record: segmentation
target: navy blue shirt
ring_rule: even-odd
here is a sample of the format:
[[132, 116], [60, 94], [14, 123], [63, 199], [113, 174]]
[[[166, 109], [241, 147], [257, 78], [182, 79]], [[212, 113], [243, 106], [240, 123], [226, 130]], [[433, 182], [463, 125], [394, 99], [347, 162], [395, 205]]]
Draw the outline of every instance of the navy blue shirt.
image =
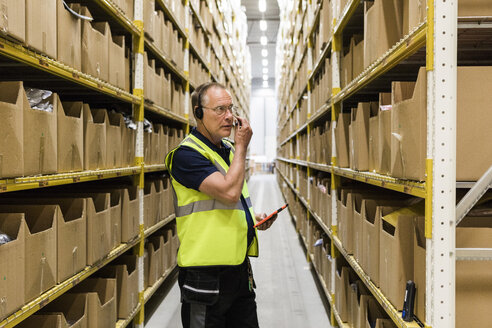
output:
[[[192, 148], [186, 146], [182, 146], [174, 153], [172, 165], [172, 175], [182, 186], [199, 191], [199, 187], [206, 177], [214, 173], [219, 171], [211, 161]], [[211, 149], [220, 155], [230, 167], [230, 162], [229, 158], [231, 150], [230, 146], [223, 142], [222, 143], [222, 147], [218, 147], [193, 127], [191, 134], [193, 135], [203, 142]], [[243, 196], [241, 194], [241, 201], [245, 212], [248, 225], [247, 245], [250, 245], [254, 237], [254, 224], [246, 202]]]

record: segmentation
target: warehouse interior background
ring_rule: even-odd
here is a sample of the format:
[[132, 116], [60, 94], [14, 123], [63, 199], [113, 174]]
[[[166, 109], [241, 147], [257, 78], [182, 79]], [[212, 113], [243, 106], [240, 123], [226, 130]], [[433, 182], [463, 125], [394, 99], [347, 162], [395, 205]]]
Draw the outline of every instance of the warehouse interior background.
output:
[[190, 94], [205, 81], [224, 83], [243, 117], [250, 121], [254, 131], [247, 158], [246, 175], [255, 212], [272, 212], [287, 202], [289, 206], [270, 229], [260, 234], [260, 258], [251, 260], [255, 274], [259, 322], [261, 327], [436, 328], [491, 327], [487, 313], [492, 305], [492, 139], [490, 135], [492, 109], [492, 3], [487, 0], [0, 0], [0, 269], [0, 328], [70, 328], [181, 327], [177, 257], [179, 242], [170, 176], [164, 158], [196, 126], [191, 107]]

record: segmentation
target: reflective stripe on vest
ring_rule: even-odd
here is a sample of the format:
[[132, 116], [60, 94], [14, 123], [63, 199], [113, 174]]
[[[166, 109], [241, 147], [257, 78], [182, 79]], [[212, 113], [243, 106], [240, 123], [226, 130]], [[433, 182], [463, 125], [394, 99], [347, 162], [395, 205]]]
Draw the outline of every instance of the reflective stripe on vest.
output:
[[[258, 239], [256, 230], [252, 243], [248, 246], [247, 241], [248, 228], [245, 211], [240, 199], [236, 204], [225, 204], [199, 191], [184, 186], [174, 179], [171, 174], [171, 183], [174, 193], [174, 201], [178, 235], [180, 242], [178, 253], [178, 265], [182, 267], [225, 265], [238, 265], [242, 263], [246, 254], [250, 256], [258, 256]], [[166, 157], [166, 164], [170, 173], [172, 172], [172, 161], [174, 153], [180, 146], [186, 146], [195, 150], [211, 161], [224, 176], [230, 168], [222, 157], [193, 135], [189, 135], [182, 141], [178, 147], [170, 152]], [[244, 181], [242, 192], [254, 223], [255, 217], [246, 182]], [[232, 145], [229, 160], [232, 162], [234, 155]]]

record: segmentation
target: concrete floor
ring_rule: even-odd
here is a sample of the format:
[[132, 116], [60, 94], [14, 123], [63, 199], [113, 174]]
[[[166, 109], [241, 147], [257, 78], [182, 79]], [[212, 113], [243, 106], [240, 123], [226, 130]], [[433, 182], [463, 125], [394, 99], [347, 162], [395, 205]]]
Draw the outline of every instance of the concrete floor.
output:
[[[297, 235], [288, 211], [282, 212], [273, 226], [268, 231], [259, 231], [260, 247], [260, 257], [252, 260], [253, 269], [257, 286], [256, 290], [259, 322], [261, 327], [268, 328], [278, 327], [289, 328], [331, 327], [329, 321], [329, 316], [326, 310], [326, 305], [319, 293], [309, 264]], [[158, 290], [146, 307], [146, 328], [181, 328], [180, 316], [179, 288], [174, 281]], [[248, 183], [251, 196], [256, 213], [264, 212], [270, 213], [285, 203], [274, 175], [253, 175]]]

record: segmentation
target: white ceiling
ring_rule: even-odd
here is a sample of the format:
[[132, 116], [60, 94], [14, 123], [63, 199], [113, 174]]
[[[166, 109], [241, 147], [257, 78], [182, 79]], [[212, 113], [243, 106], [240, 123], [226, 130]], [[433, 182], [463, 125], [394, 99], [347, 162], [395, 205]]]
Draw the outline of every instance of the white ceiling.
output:
[[[271, 79], [275, 77], [275, 58], [277, 34], [279, 26], [279, 19], [280, 11], [276, 0], [266, 0], [267, 8], [265, 14], [258, 11], [258, 0], [242, 0], [241, 4], [246, 8], [246, 13], [248, 21], [248, 35], [247, 42], [249, 46], [251, 54], [251, 61], [252, 79], [259, 78], [261, 79], [263, 75], [262, 70], [263, 67], [260, 59], [264, 59], [261, 55], [261, 49], [265, 48], [260, 43], [260, 37], [263, 35], [267, 35], [268, 43], [267, 47], [268, 51], [268, 73], [270, 86], [274, 86], [274, 81]], [[266, 32], [262, 32], [259, 27], [259, 21], [262, 19], [266, 19], [268, 28]]]

